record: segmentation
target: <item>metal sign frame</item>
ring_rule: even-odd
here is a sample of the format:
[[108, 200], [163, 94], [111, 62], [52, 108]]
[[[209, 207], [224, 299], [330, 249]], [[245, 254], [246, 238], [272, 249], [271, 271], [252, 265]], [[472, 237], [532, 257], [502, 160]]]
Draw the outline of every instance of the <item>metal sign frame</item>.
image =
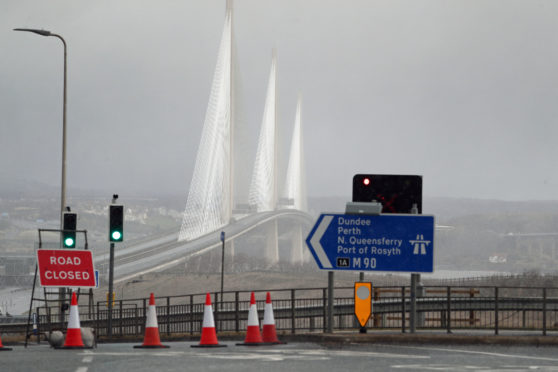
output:
[[[35, 269], [30, 302], [29, 307], [24, 346], [27, 347], [29, 339], [31, 335], [29, 331], [32, 324], [32, 318], [33, 303], [36, 301], [44, 302], [47, 307], [49, 302], [57, 302], [61, 308], [63, 304], [59, 297], [57, 300], [49, 299], [50, 294], [58, 296], [58, 293], [49, 292], [47, 287], [43, 288], [44, 293], [44, 298], [35, 298], [35, 289], [37, 282], [38, 268], [38, 264], [35, 264]], [[43, 249], [43, 233], [57, 233], [61, 235], [64, 231], [63, 229], [38, 229], [39, 244], [38, 249]], [[95, 318], [95, 313], [93, 310], [93, 295], [92, 288], [89, 288], [88, 299], [89, 299], [88, 304], [89, 317], [93, 319]], [[88, 250], [87, 230], [77, 230], [72, 230], [77, 234], [83, 234], [84, 238], [84, 250]], [[48, 318], [48, 327], [49, 333], [52, 329], [52, 325], [50, 322], [50, 315]], [[80, 290], [78, 287], [77, 294], [79, 300]], [[59, 246], [62, 247], [61, 241]]]

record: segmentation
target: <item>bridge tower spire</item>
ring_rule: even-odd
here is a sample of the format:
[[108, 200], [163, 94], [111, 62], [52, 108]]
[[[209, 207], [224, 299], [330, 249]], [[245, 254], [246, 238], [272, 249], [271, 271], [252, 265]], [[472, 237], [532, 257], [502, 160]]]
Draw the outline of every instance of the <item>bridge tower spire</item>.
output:
[[286, 199], [288, 206], [303, 211], [307, 211], [306, 187], [305, 182], [304, 157], [303, 146], [303, 135], [301, 121], [301, 114], [302, 98], [300, 94], [299, 94], [293, 132], [292, 136], [289, 160], [286, 177], [284, 198]]
[[254, 206], [258, 212], [275, 210], [277, 202], [277, 127], [276, 101], [277, 99], [276, 88], [277, 73], [276, 64], [276, 51], [273, 49], [272, 61], [262, 122], [258, 143], [255, 164], [249, 191], [249, 204]]
[[227, 0], [226, 18], [220, 45], [218, 59], [215, 71], [195, 166], [183, 217], [182, 225], [178, 240], [193, 239], [210, 232], [218, 229], [230, 221], [232, 214], [233, 192], [233, 157], [232, 150], [233, 130], [232, 109], [233, 105], [232, 88], [232, 36], [232, 0]]

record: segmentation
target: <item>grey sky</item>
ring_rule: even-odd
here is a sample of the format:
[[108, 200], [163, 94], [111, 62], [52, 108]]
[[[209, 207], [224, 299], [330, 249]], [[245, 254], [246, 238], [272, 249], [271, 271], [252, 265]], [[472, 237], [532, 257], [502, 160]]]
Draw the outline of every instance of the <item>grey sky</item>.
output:
[[[242, 78], [242, 109], [255, 143], [261, 120], [272, 46], [278, 49], [279, 126], [286, 146], [291, 135], [298, 91], [303, 95], [303, 121], [308, 192], [309, 196], [350, 195], [352, 175], [359, 172], [423, 174], [425, 195], [521, 200], [530, 199], [558, 199], [558, 103], [558, 1], [464, 1], [236, 0], [234, 18], [239, 67]], [[68, 101], [68, 187], [107, 189], [122, 193], [187, 193], [203, 123], [224, 20], [225, 1], [75, 1], [3, 0], [0, 4], [0, 150], [0, 178], [28, 178], [58, 186], [60, 177], [62, 98], [62, 47], [58, 39], [11, 31], [17, 27], [43, 28], [63, 35], [69, 44]]]

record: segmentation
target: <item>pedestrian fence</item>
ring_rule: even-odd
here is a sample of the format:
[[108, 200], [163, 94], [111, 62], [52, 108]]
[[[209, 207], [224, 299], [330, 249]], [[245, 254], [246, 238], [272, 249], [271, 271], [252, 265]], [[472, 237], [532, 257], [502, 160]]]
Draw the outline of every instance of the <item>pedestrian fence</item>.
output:
[[[416, 329], [421, 330], [488, 330], [497, 334], [502, 330], [529, 330], [545, 335], [549, 332], [558, 330], [558, 288], [529, 287], [457, 286], [419, 286], [417, 290], [416, 307]], [[306, 288], [302, 289], [271, 290], [276, 328], [279, 333], [323, 332], [327, 330], [328, 308], [328, 288]], [[201, 331], [206, 293], [176, 296], [156, 297], [158, 325], [161, 335], [198, 335]], [[409, 286], [382, 286], [373, 289], [372, 313], [367, 325], [370, 333], [375, 329], [389, 329], [409, 332], [410, 306], [411, 299]], [[250, 291], [232, 291], [222, 293], [211, 293], [216, 327], [218, 332], [244, 332], [247, 326], [248, 312], [250, 305]], [[112, 311], [112, 336], [143, 336], [149, 301], [147, 297], [138, 299], [115, 300]], [[337, 287], [334, 291], [332, 330], [360, 329], [354, 314], [354, 287]], [[95, 328], [98, 337], [107, 336], [108, 316], [107, 301], [100, 301], [94, 304], [87, 304], [85, 295], [80, 306], [81, 326]], [[64, 330], [67, 323], [60, 323], [58, 307], [37, 307], [38, 331], [42, 333], [57, 329]], [[266, 291], [255, 291], [260, 325], [264, 314]], [[0, 332], [17, 332], [17, 325], [0, 325]]]

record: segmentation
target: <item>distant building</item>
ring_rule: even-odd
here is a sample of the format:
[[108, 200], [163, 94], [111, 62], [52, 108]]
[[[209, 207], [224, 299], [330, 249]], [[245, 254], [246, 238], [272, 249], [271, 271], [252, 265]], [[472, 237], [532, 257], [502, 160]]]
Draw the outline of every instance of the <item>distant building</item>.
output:
[[506, 263], [507, 261], [507, 255], [500, 253], [495, 253], [489, 257], [489, 262], [497, 264], [498, 263]]

